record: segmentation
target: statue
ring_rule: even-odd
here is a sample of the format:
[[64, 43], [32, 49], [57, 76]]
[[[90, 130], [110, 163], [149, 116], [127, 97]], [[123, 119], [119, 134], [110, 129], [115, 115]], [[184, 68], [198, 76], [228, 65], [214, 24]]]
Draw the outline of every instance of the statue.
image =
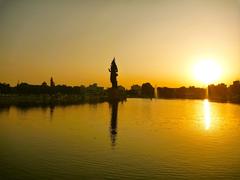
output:
[[109, 70], [110, 74], [110, 80], [112, 84], [112, 88], [116, 89], [118, 85], [117, 84], [117, 79], [118, 73], [117, 75], [118, 70], [117, 66], [115, 62], [115, 56], [111, 64], [111, 66]]
[[108, 89], [108, 100], [112, 102], [124, 100], [126, 99], [125, 90], [122, 90], [122, 88], [118, 87], [117, 77], [118, 75], [118, 68], [115, 62], [115, 56], [111, 63], [111, 67], [108, 69], [110, 73], [110, 79], [112, 86], [112, 87]]

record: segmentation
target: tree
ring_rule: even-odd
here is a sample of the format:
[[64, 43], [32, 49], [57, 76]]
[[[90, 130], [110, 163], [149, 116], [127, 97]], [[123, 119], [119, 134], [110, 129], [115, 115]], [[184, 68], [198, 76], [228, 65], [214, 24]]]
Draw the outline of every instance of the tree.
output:
[[154, 96], [154, 90], [153, 86], [149, 83], [144, 83], [142, 86], [142, 88], [141, 93], [142, 97], [146, 97], [153, 98]]

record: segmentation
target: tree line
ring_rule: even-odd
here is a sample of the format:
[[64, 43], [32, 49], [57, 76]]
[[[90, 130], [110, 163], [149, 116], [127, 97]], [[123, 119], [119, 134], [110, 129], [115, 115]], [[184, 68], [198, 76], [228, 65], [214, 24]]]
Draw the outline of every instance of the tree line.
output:
[[[153, 97], [172, 99], [170, 98], [193, 99], [202, 99], [207, 98], [211, 100], [217, 101], [221, 101], [240, 102], [240, 81], [235, 81], [229, 86], [223, 83], [216, 85], [209, 85], [207, 89], [192, 86], [188, 87], [173, 88], [165, 87], [157, 87], [156, 89], [148, 82], [141, 85], [132, 85], [130, 89], [126, 89], [122, 86], [117, 87], [122, 96], [130, 97], [151, 98], [155, 98]], [[60, 94], [65, 95], [76, 95], [92, 97], [93, 96], [97, 96], [102, 97], [107, 96], [108, 92], [111, 88], [106, 88], [99, 86], [95, 83], [88, 86], [82, 85], [78, 86], [56, 85], [52, 77], [48, 85], [45, 81], [40, 85], [33, 85], [26, 83], [19, 83], [13, 87], [8, 84], [4, 83], [0, 83], [0, 94], [4, 95], [5, 94], [26, 95], [30, 94], [37, 95], [41, 94], [50, 95], [56, 95]]]
[[208, 86], [208, 97], [210, 100], [217, 101], [226, 101], [240, 103], [240, 81], [235, 81], [229, 86], [225, 85], [227, 84], [221, 83], [217, 85], [213, 85], [213, 84]]

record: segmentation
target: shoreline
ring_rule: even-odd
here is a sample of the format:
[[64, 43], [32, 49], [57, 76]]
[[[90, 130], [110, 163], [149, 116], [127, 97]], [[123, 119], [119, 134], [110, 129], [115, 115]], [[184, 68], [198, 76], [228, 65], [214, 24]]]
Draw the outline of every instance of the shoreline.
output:
[[[27, 95], [19, 94], [21, 95], [15, 94], [1, 94], [0, 97], [0, 108], [3, 107], [13, 106], [20, 107], [41, 107], [62, 106], [74, 105], [83, 104], [94, 104], [106, 102], [112, 103], [111, 98], [108, 97], [110, 96], [91, 96], [62, 94], [50, 95], [46, 94], [38, 95], [32, 95], [34, 94]], [[154, 99], [175, 100], [203, 100], [206, 98], [155, 98], [135, 97], [125, 97], [117, 101], [126, 101], [128, 98], [131, 99], [135, 98], [140, 99]], [[240, 105], [240, 102], [236, 101], [213, 99], [212, 99], [210, 97], [209, 102], [225, 103], [229, 103], [233, 104]]]
[[68, 105], [80, 104], [89, 103], [93, 103], [91, 104], [103, 102], [109, 101], [107, 96], [92, 96], [74, 95], [58, 94], [54, 95], [50, 95], [46, 94], [42, 95], [34, 95], [30, 94], [30, 95], [5, 94], [4, 95], [0, 95], [0, 107], [3, 106], [43, 106]]

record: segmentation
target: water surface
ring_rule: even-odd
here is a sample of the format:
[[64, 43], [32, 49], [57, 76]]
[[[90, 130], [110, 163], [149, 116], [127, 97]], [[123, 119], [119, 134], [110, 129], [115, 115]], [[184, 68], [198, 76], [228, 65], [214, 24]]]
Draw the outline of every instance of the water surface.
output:
[[113, 104], [103, 103], [93, 105], [89, 104], [62, 107], [40, 108], [20, 108], [12, 107], [0, 110], [0, 179], [205, 179], [240, 179], [240, 106], [232, 104], [211, 102], [199, 100], [159, 100], [137, 99], [129, 99], [124, 103]]

